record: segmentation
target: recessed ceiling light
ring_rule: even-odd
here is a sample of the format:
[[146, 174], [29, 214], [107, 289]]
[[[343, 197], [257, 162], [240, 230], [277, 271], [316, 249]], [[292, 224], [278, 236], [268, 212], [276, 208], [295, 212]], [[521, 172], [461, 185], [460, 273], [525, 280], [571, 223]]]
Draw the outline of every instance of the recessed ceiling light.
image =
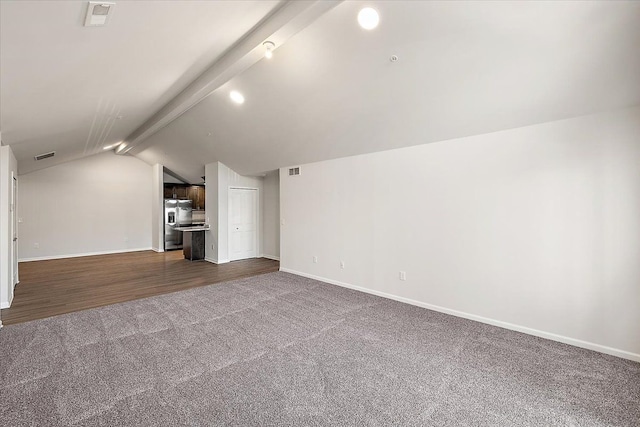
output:
[[230, 99], [234, 102], [238, 104], [243, 104], [245, 100], [244, 96], [239, 92], [234, 90], [230, 92]]
[[376, 28], [379, 22], [379, 17], [378, 13], [374, 8], [367, 7], [360, 10], [358, 14], [358, 21], [361, 27], [365, 29], [370, 30]]

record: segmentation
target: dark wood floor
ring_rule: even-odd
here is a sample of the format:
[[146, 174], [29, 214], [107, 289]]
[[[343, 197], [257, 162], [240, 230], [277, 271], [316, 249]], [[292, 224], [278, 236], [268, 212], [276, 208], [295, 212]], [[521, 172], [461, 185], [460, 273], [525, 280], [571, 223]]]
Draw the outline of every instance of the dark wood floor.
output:
[[191, 262], [183, 259], [182, 251], [173, 251], [162, 253], [145, 251], [128, 253], [21, 263], [19, 267], [20, 282], [16, 288], [12, 307], [1, 311], [2, 324], [8, 325], [141, 298], [277, 271], [279, 267], [278, 261], [262, 258], [244, 260], [218, 265], [203, 261]]

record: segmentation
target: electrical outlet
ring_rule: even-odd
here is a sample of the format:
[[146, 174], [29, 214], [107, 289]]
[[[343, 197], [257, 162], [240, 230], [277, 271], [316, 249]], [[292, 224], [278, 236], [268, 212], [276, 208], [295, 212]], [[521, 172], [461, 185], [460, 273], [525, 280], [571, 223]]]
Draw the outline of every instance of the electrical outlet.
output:
[[313, 256], [313, 263], [318, 263], [318, 258], [317, 256]]
[[39, 247], [39, 243], [34, 243], [33, 246], [34, 248], [38, 249]]
[[344, 261], [340, 261], [340, 268], [343, 269], [345, 268], [345, 263]]
[[399, 279], [402, 281], [406, 281], [406, 272], [404, 271], [400, 271], [399, 274]]
[[212, 250], [214, 250], [214, 244], [212, 244], [211, 247]]
[[23, 218], [21, 217], [18, 218], [18, 223], [23, 223]]

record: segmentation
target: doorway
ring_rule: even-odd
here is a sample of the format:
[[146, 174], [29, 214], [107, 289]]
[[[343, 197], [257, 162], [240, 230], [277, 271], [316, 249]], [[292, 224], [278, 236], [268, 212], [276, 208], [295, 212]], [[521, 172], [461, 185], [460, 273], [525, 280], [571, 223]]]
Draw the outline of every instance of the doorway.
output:
[[18, 232], [17, 209], [17, 179], [12, 171], [12, 184], [11, 207], [11, 223], [12, 231], [11, 229], [12, 245], [11, 255], [12, 281], [11, 286], [15, 287], [19, 280], [18, 271]]
[[251, 258], [256, 258], [258, 255], [258, 189], [254, 188], [229, 188], [229, 257], [230, 261]]

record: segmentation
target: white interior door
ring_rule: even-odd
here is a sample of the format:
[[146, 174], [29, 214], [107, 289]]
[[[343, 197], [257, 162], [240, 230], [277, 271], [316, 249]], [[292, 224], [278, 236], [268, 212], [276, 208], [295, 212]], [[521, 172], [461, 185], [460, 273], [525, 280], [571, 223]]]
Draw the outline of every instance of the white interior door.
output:
[[11, 206], [12, 242], [12, 271], [13, 285], [18, 284], [18, 241], [17, 206], [17, 178], [12, 174], [12, 193]]
[[229, 191], [229, 257], [231, 261], [242, 259], [257, 257], [257, 219], [258, 215], [257, 206], [257, 189], [247, 189], [231, 188]]

